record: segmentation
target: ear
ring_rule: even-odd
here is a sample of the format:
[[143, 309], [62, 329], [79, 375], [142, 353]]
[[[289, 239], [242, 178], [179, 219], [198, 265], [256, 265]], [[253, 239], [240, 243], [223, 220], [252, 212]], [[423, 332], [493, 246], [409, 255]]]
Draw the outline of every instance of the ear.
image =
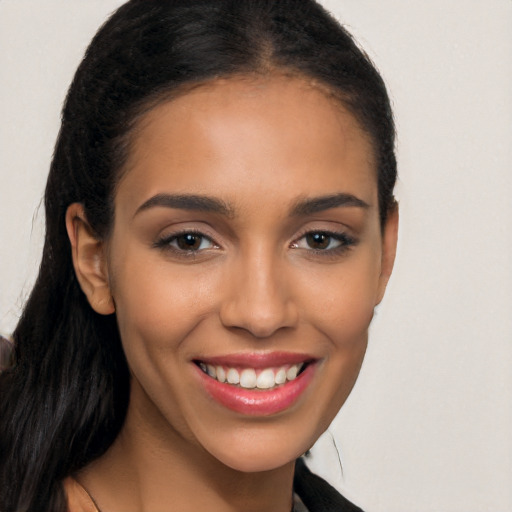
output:
[[66, 214], [66, 227], [71, 246], [73, 263], [76, 275], [82, 290], [85, 294], [92, 308], [99, 314], [106, 315], [114, 313], [115, 308], [109, 285], [107, 266], [104, 243], [96, 237], [86, 218], [83, 206], [78, 203], [73, 203], [68, 208]]
[[381, 271], [379, 279], [376, 305], [382, 301], [387, 285], [393, 269], [396, 253], [398, 235], [399, 215], [398, 204], [396, 203], [389, 212], [386, 221], [383, 232], [382, 248]]

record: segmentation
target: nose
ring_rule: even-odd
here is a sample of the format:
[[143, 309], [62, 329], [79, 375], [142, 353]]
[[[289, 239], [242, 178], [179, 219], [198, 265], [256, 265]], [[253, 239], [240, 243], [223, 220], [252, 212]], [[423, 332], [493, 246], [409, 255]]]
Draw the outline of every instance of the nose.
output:
[[265, 338], [269, 337], [281, 329], [294, 327], [298, 320], [298, 310], [293, 297], [292, 284], [283, 265], [276, 261], [276, 258], [266, 257], [260, 253], [248, 258], [239, 260], [234, 266], [230, 268], [229, 285], [220, 309], [220, 316], [222, 324], [227, 328], [244, 330], [257, 338]]

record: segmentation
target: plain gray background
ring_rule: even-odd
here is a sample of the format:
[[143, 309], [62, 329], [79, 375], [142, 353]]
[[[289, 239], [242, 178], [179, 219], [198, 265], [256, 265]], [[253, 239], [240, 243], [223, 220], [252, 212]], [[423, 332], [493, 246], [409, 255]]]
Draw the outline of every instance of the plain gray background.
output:
[[[357, 386], [336, 420], [314, 449], [312, 465], [368, 512], [512, 512], [512, 119], [512, 0], [323, 0], [324, 4], [348, 27], [377, 64], [389, 86], [396, 112], [400, 180], [397, 191], [401, 209], [401, 232], [395, 273], [371, 329], [370, 346]], [[59, 112], [67, 88], [86, 45], [107, 14], [123, 2], [119, 0], [0, 0], [0, 332], [10, 334], [35, 275], [40, 255], [43, 226], [40, 203], [59, 122]], [[340, 451], [343, 468], [341, 472], [334, 442]]]

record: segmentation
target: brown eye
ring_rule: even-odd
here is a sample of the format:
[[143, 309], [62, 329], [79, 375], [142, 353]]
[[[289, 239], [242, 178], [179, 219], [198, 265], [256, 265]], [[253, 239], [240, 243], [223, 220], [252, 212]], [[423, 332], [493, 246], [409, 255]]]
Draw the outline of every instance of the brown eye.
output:
[[189, 231], [165, 236], [155, 241], [153, 247], [165, 250], [171, 250], [175, 252], [184, 254], [187, 253], [189, 254], [219, 247], [212, 241], [211, 238], [199, 232]]
[[327, 249], [332, 241], [332, 236], [326, 233], [317, 232], [319, 233], [310, 233], [306, 235], [306, 241], [308, 246], [313, 249], [318, 250]]
[[292, 244], [292, 248], [314, 251], [319, 254], [322, 253], [331, 255], [341, 253], [357, 243], [356, 239], [346, 233], [342, 232], [316, 231], [311, 231], [306, 233], [300, 238]]
[[175, 238], [175, 242], [177, 247], [182, 250], [189, 251], [195, 251], [200, 249], [203, 242], [204, 237], [201, 235], [193, 233], [185, 233], [187, 234], [180, 235]]

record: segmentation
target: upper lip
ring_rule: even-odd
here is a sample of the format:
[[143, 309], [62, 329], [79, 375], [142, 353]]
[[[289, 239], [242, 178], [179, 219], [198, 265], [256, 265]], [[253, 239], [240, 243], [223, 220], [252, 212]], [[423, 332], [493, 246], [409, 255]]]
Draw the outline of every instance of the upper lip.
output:
[[241, 367], [248, 367], [257, 369], [264, 368], [315, 361], [317, 358], [308, 354], [280, 351], [278, 352], [264, 352], [236, 353], [210, 357], [199, 357], [194, 359], [195, 361], [216, 366], [218, 365], [223, 366], [232, 367], [236, 366]]

